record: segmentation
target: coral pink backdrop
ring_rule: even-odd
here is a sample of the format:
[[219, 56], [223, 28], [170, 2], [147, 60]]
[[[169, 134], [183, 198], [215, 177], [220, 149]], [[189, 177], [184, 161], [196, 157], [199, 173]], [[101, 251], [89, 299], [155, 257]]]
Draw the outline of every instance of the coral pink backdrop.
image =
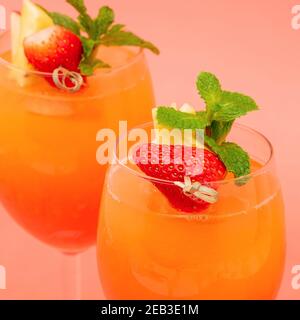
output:
[[[194, 87], [194, 80], [199, 70], [208, 70], [214, 72], [222, 79], [226, 88], [248, 93], [256, 99], [262, 107], [261, 111], [246, 118], [242, 122], [256, 128], [270, 138], [274, 145], [277, 158], [278, 169], [284, 193], [286, 208], [288, 250], [285, 276], [279, 296], [283, 299], [300, 299], [300, 291], [293, 290], [291, 286], [291, 270], [293, 265], [300, 264], [300, 216], [299, 207], [300, 155], [299, 149], [300, 133], [300, 31], [293, 30], [291, 26], [291, 9], [298, 1], [280, 0], [212, 0], [208, 1], [200, 0], [170, 1], [108, 0], [104, 1], [86, 0], [90, 7], [95, 10], [100, 4], [107, 4], [116, 9], [118, 21], [124, 22], [134, 30], [138, 30], [141, 35], [156, 42], [163, 52], [159, 58], [149, 55], [149, 61], [153, 75], [158, 103], [168, 103], [173, 101], [197, 103], [198, 99]], [[0, 264], [5, 265], [8, 273], [7, 291], [0, 290], [0, 299], [15, 298], [61, 298], [61, 257], [55, 250], [45, 247], [20, 229], [5, 213], [0, 211]], [[103, 298], [96, 271], [94, 248], [83, 256], [82, 276], [83, 298]], [[20, 4], [19, 0], [0, 0], [10, 10], [17, 9]], [[57, 11], [57, 1], [45, 1], [39, 2]], [[62, 0], [61, 9], [68, 7]]]

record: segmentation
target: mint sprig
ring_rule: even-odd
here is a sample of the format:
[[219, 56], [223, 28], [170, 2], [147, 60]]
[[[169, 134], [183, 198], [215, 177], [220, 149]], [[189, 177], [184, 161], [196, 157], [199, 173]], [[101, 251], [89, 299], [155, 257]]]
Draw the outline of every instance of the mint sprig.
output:
[[83, 56], [79, 68], [82, 75], [89, 76], [93, 75], [95, 70], [99, 68], [108, 68], [111, 66], [97, 58], [97, 50], [99, 46], [135, 46], [148, 49], [154, 53], [159, 54], [159, 49], [155, 45], [148, 41], [146, 41], [133, 33], [126, 30], [124, 25], [120, 24], [115, 24], [115, 16], [114, 12], [110, 7], [106, 6], [101, 7], [96, 18], [92, 18], [88, 13], [84, 0], [66, 0], [79, 14], [76, 21], [73, 19], [65, 15], [55, 12], [49, 12], [44, 8], [40, 6], [49, 16], [53, 21], [54, 24], [59, 25], [69, 30], [80, 37], [83, 47]]
[[[205, 142], [220, 158], [226, 167], [228, 172], [232, 172], [236, 178], [250, 174], [250, 158], [247, 152], [235, 143], [229, 142], [225, 142], [235, 120], [251, 111], [259, 110], [255, 101], [250, 97], [241, 93], [226, 91], [222, 89], [220, 82], [215, 75], [207, 72], [204, 72], [199, 74], [197, 81], [197, 88], [199, 93], [206, 103], [206, 110], [210, 124], [205, 132], [210, 132], [205, 138]], [[238, 179], [237, 183], [241, 185], [247, 181]]]
[[[216, 76], [207, 72], [201, 72], [197, 79], [197, 89], [206, 106], [205, 111], [198, 112], [197, 114], [190, 114], [174, 110], [174, 108], [158, 107], [157, 118], [159, 124], [167, 126], [171, 128], [188, 129], [205, 129], [205, 143], [213, 152], [217, 154], [226, 167], [228, 172], [232, 172], [237, 178], [250, 174], [250, 158], [247, 152], [235, 143], [229, 142], [225, 142], [235, 120], [240, 117], [252, 111], [258, 110], [258, 106], [252, 98], [243, 94], [234, 92], [226, 91], [222, 89], [220, 82]], [[247, 182], [245, 179], [238, 179], [237, 184], [241, 185]]]
[[203, 72], [199, 74], [197, 81], [197, 88], [200, 95], [204, 100], [206, 104], [206, 110], [210, 117], [211, 121], [215, 120], [218, 121], [232, 121], [239, 117], [244, 115], [251, 111], [258, 110], [258, 106], [252, 98], [243, 94], [234, 92], [227, 91], [223, 91], [221, 87], [220, 82], [215, 75], [207, 72]]

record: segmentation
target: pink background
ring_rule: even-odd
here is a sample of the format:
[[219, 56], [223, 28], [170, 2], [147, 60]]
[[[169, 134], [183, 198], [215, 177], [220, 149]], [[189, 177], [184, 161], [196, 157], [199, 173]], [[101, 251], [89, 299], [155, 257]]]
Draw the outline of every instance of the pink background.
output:
[[[298, 1], [280, 0], [187, 0], [183, 1], [165, 0], [142, 1], [138, 0], [108, 0], [104, 1], [86, 0], [90, 7], [95, 10], [99, 4], [105, 3], [113, 7], [117, 13], [117, 20], [125, 23], [145, 37], [156, 42], [163, 52], [159, 58], [149, 55], [149, 61], [153, 75], [158, 103], [183, 102], [199, 103], [193, 83], [199, 70], [212, 71], [218, 75], [226, 88], [247, 93], [255, 98], [262, 107], [261, 111], [240, 121], [256, 128], [270, 138], [274, 145], [277, 157], [278, 171], [281, 179], [286, 205], [288, 252], [285, 275], [279, 298], [288, 299], [300, 299], [300, 291], [296, 291], [291, 288], [291, 269], [293, 265], [300, 264], [300, 233], [299, 190], [298, 185], [300, 177], [299, 163], [300, 117], [300, 32], [291, 28], [291, 9]], [[0, 264], [5, 265], [8, 273], [8, 290], [0, 292], [0, 299], [13, 298], [61, 298], [61, 256], [54, 250], [46, 247], [25, 233], [4, 213], [0, 211]], [[84, 255], [82, 268], [83, 298], [103, 298], [99, 285], [96, 270], [94, 248]], [[19, 8], [19, 0], [0, 0], [0, 4], [7, 6], [10, 10]], [[38, 1], [44, 5], [57, 10], [57, 1]], [[67, 8], [63, 1], [61, 7]]]

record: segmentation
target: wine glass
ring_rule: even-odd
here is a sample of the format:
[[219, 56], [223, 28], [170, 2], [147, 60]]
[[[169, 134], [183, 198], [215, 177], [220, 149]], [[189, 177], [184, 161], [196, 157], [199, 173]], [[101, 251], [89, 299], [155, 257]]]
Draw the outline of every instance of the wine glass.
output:
[[[276, 174], [275, 163], [272, 145], [263, 135], [245, 126], [236, 124], [230, 134], [230, 141], [236, 142], [249, 152], [251, 159], [251, 175], [242, 178], [245, 184], [240, 185], [238, 180], [232, 177], [210, 184], [219, 192], [219, 200], [203, 212], [188, 213], [180, 212], [172, 207], [167, 199], [159, 190], [159, 185], [171, 185], [170, 181], [152, 178], [143, 174], [129, 159], [119, 157], [115, 153], [115, 161], [108, 170], [101, 204], [100, 219], [98, 230], [98, 259], [99, 273], [105, 294], [108, 299], [269, 299], [275, 298], [281, 281], [284, 266], [285, 252], [285, 235], [284, 210], [280, 184]], [[145, 124], [142, 128], [149, 132], [150, 124]]]
[[[141, 119], [148, 121], [151, 115], [149, 111], [154, 104], [154, 99], [151, 79], [143, 50], [136, 48], [118, 47], [100, 48], [99, 57], [104, 56], [113, 68], [106, 70], [98, 70], [94, 76], [89, 77], [83, 89], [75, 93], [66, 92], [50, 85], [48, 80], [53, 74], [20, 70], [11, 64], [11, 52], [10, 31], [0, 34], [0, 160], [0, 200], [5, 209], [22, 227], [39, 240], [61, 251], [65, 258], [65, 298], [77, 298], [79, 293], [80, 271], [79, 254], [96, 243], [96, 233], [100, 199], [106, 167], [97, 163], [95, 154], [100, 143], [96, 141], [97, 132], [103, 128], [118, 129], [119, 120], [127, 120], [129, 125], [137, 125]], [[15, 79], [22, 79], [21, 83]]]

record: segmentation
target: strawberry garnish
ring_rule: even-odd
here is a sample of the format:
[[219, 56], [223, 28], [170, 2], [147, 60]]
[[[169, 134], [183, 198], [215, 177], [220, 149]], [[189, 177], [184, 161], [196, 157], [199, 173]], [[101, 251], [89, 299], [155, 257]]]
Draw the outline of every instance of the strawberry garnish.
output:
[[[67, 29], [60, 26], [53, 26], [27, 37], [24, 41], [24, 48], [25, 54], [29, 62], [36, 70], [48, 73], [52, 73], [57, 69], [61, 67], [71, 71], [78, 72], [80, 62], [82, 58], [83, 49], [81, 41], [79, 37]], [[51, 77], [46, 79], [52, 83], [54, 82]], [[72, 87], [72, 83], [66, 84]]]
[[[150, 177], [163, 180], [167, 180], [169, 183], [160, 182], [153, 180], [153, 184], [166, 196], [173, 207], [180, 211], [197, 213], [202, 211], [209, 206], [211, 196], [216, 195], [216, 192], [208, 185], [212, 182], [224, 179], [226, 173], [226, 169], [224, 165], [214, 153], [208, 150], [199, 150], [199, 148], [179, 145], [175, 145], [143, 144], [138, 148], [133, 157], [136, 164], [144, 173]], [[187, 181], [191, 185], [186, 185]]]

